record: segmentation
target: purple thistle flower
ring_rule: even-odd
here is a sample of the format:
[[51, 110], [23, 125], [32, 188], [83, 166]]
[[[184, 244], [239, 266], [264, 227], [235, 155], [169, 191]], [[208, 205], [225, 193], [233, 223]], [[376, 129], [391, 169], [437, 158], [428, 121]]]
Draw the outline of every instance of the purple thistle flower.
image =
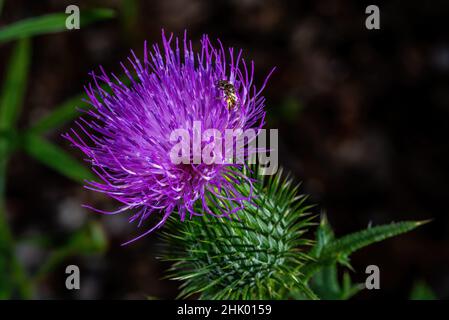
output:
[[[225, 129], [260, 129], [264, 122], [264, 98], [261, 93], [268, 79], [269, 74], [259, 91], [253, 85], [254, 65], [252, 61], [249, 69], [242, 56], [242, 50], [235, 53], [233, 48], [229, 48], [227, 53], [220, 41], [217, 49], [205, 34], [202, 38], [200, 53], [195, 53], [185, 34], [181, 47], [178, 38], [166, 37], [162, 31], [163, 51], [155, 44], [149, 52], [145, 43], [143, 64], [131, 50], [132, 58], [128, 58], [138, 77], [134, 79], [128, 69], [121, 63], [122, 68], [131, 82], [128, 87], [113, 74], [109, 75], [100, 67], [101, 75], [91, 74], [93, 81], [86, 89], [89, 99], [88, 103], [93, 107], [86, 111], [87, 119], [81, 117], [77, 123], [79, 131], [72, 130], [64, 136], [87, 156], [94, 171], [101, 181], [88, 181], [86, 188], [106, 194], [124, 204], [112, 213], [85, 206], [103, 214], [115, 214], [130, 210], [134, 211], [129, 222], [138, 221], [139, 226], [153, 213], [158, 212], [162, 214], [160, 221], [144, 233], [125, 244], [135, 241], [163, 225], [173, 211], [177, 211], [182, 222], [186, 216], [202, 215], [194, 210], [200, 205], [201, 211], [215, 216], [231, 218], [252, 196], [243, 196], [236, 191], [234, 185], [243, 179], [251, 185], [251, 180], [243, 175], [241, 165], [232, 163], [194, 164], [174, 164], [170, 157], [170, 152], [175, 143], [169, 139], [174, 129], [184, 128], [192, 134], [193, 122], [199, 122], [204, 130], [212, 128], [224, 133]], [[222, 92], [218, 83], [223, 80], [233, 86], [233, 98], [237, 103], [229, 108], [229, 96]], [[106, 84], [110, 87], [109, 94], [100, 85]], [[246, 154], [253, 152], [247, 147]]]

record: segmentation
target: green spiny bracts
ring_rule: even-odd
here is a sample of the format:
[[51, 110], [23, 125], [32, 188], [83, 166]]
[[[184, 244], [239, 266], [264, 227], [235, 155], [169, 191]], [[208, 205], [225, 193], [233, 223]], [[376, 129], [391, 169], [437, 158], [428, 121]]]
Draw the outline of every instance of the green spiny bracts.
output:
[[299, 186], [293, 186], [291, 179], [282, 177], [282, 173], [269, 177], [247, 173], [255, 181], [252, 189], [245, 183], [238, 184], [236, 190], [245, 196], [253, 191], [256, 196], [254, 203], [246, 205], [244, 210], [239, 211], [239, 219], [231, 220], [215, 218], [208, 215], [197, 217], [182, 223], [171, 218], [162, 234], [165, 244], [162, 259], [173, 262], [168, 278], [183, 281], [180, 297], [186, 297], [197, 294], [203, 299], [347, 299], [365, 287], [351, 282], [349, 273], [345, 272], [341, 283], [337, 276], [337, 267], [342, 266], [353, 270], [350, 264], [350, 254], [367, 246], [415, 229], [428, 221], [406, 221], [371, 227], [337, 238], [324, 214], [315, 231], [316, 236], [314, 241], [307, 239], [305, 234], [310, 226], [316, 225], [310, 212], [311, 206], [305, 203], [307, 196], [297, 194]]
[[[253, 204], [248, 204], [238, 215], [239, 219], [230, 220], [205, 216], [192, 218], [192, 220], [180, 223], [173, 219], [163, 233], [167, 244], [162, 259], [175, 262], [170, 271], [169, 278], [184, 281], [180, 297], [186, 297], [198, 293], [202, 299], [283, 299], [291, 289], [300, 287], [311, 299], [315, 296], [304, 286], [299, 270], [309, 258], [303, 251], [312, 243], [303, 237], [313, 218], [307, 211], [312, 207], [305, 204], [306, 196], [298, 194], [298, 186], [294, 186], [290, 178], [282, 178], [281, 172], [268, 178], [252, 173], [254, 180], [253, 191], [257, 196]], [[237, 190], [244, 195], [250, 193], [250, 187], [246, 184], [240, 184]]]

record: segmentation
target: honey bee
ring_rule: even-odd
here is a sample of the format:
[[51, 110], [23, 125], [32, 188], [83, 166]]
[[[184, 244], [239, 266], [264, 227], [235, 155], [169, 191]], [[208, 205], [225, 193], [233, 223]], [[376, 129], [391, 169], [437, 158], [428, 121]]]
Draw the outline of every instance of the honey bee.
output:
[[223, 91], [225, 99], [228, 109], [233, 109], [237, 106], [238, 99], [234, 85], [229, 82], [226, 80], [218, 80], [216, 83], [217, 88]]

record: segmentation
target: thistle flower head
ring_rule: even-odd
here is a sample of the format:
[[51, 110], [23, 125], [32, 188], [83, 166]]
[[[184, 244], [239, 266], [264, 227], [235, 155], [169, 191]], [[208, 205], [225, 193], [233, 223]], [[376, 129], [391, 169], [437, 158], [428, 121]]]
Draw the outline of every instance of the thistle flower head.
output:
[[[100, 181], [88, 181], [86, 187], [105, 194], [119, 201], [123, 205], [112, 213], [88, 207], [99, 212], [111, 214], [132, 211], [130, 221], [137, 221], [139, 226], [153, 214], [161, 215], [158, 222], [131, 242], [162, 226], [169, 216], [176, 210], [181, 220], [202, 214], [194, 209], [199, 207], [203, 213], [219, 216], [230, 217], [242, 208], [244, 203], [251, 200], [252, 195], [241, 195], [234, 185], [243, 179], [251, 184], [250, 179], [243, 177], [240, 164], [229, 163], [220, 158], [212, 163], [195, 162], [193, 152], [188, 154], [186, 163], [174, 163], [170, 154], [177, 142], [170, 138], [174, 130], [185, 129], [192, 138], [196, 134], [195, 124], [199, 124], [203, 132], [208, 129], [214, 129], [225, 136], [225, 129], [242, 130], [262, 128], [264, 120], [264, 99], [261, 93], [267, 80], [258, 91], [254, 85], [254, 63], [248, 65], [242, 57], [242, 52], [224, 48], [220, 41], [215, 47], [205, 34], [202, 38], [200, 51], [195, 53], [191, 42], [186, 38], [166, 37], [163, 31], [162, 36], [162, 49], [156, 44], [149, 51], [145, 42], [143, 62], [133, 53], [128, 59], [135, 72], [136, 77], [122, 64], [123, 71], [130, 80], [130, 84], [126, 85], [114, 74], [109, 75], [101, 68], [101, 74], [90, 73], [94, 82], [85, 88], [92, 108], [85, 112], [86, 116], [79, 119], [77, 131], [73, 129], [64, 136], [86, 155]], [[242, 153], [248, 155], [250, 151], [248, 146]], [[208, 141], [201, 141], [199, 146], [203, 147]], [[105, 84], [110, 90], [104, 90]]]

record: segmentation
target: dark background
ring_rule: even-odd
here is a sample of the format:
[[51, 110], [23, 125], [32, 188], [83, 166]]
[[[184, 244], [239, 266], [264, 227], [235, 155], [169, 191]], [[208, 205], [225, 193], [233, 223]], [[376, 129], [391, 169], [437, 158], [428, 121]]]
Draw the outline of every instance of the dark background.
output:
[[[73, 31], [36, 37], [32, 39], [33, 53], [26, 97], [18, 128], [28, 126], [66, 99], [80, 92], [89, 79], [87, 73], [101, 65], [109, 71], [120, 72], [119, 62], [125, 60], [132, 48], [141, 56], [144, 41], [160, 43], [161, 28], [181, 35], [185, 28], [196, 45], [203, 33], [222, 40], [225, 45], [243, 48], [248, 59], [255, 60], [258, 85], [273, 66], [278, 67], [266, 90], [268, 121], [267, 127], [280, 129], [280, 164], [293, 173], [297, 181], [303, 181], [302, 191], [311, 195], [311, 202], [319, 204], [315, 212], [325, 211], [338, 235], [365, 228], [369, 222], [377, 224], [400, 220], [433, 219], [432, 223], [410, 233], [366, 248], [353, 256], [354, 280], [365, 281], [365, 266], [376, 263], [381, 269], [381, 291], [363, 291], [356, 299], [407, 298], [414, 281], [425, 280], [440, 298], [449, 298], [449, 222], [447, 204], [449, 197], [449, 150], [447, 140], [449, 136], [449, 3], [445, 1], [397, 1], [365, 3], [358, 1], [319, 0], [311, 1], [261, 1], [255, 0], [211, 1], [201, 0], [141, 1], [133, 8], [133, 1], [7, 1], [0, 19], [0, 26], [25, 18], [53, 12], [64, 12], [67, 5], [76, 4], [82, 9], [107, 7], [117, 9], [117, 18]], [[143, 298], [147, 297], [174, 298], [178, 283], [161, 279], [168, 265], [156, 260], [157, 235], [153, 234], [127, 247], [119, 245], [130, 238], [134, 226], [128, 225], [126, 216], [103, 217], [81, 208], [79, 204], [88, 202], [99, 207], [114, 206], [109, 200], [61, 176], [22, 153], [16, 153], [10, 162], [7, 180], [7, 206], [14, 233], [20, 236], [47, 234], [56, 245], [89, 220], [100, 220], [110, 241], [106, 254], [71, 258], [51, 273], [40, 286], [37, 296], [41, 298]], [[29, 244], [18, 247], [20, 257], [32, 272], [48, 253]], [[81, 290], [73, 293], [64, 288], [64, 267], [72, 262], [81, 267]], [[381, 30], [365, 29], [366, 4], [378, 4], [381, 11]], [[69, 128], [69, 124], [64, 128], [48, 134], [48, 138], [81, 159], [81, 155], [59, 136]], [[12, 45], [0, 45], [0, 75], [4, 73]]]

